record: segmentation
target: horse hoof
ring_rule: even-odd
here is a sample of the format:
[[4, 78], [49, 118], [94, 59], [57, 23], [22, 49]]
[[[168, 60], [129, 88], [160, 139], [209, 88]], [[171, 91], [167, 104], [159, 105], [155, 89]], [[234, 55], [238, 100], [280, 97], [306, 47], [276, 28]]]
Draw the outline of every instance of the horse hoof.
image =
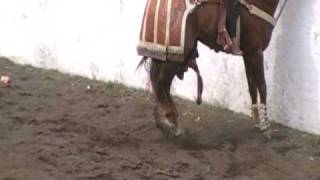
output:
[[272, 128], [268, 128], [264, 133], [269, 140], [272, 138], [272, 131], [273, 133]]
[[178, 128], [177, 129], [175, 135], [176, 137], [180, 137], [185, 135], [185, 129], [184, 129], [180, 127]]
[[155, 107], [154, 113], [155, 121], [156, 125], [160, 130], [165, 137], [171, 139], [181, 135], [183, 132], [179, 129], [178, 129], [176, 124], [173, 123], [168, 119], [159, 113], [157, 109]]
[[255, 124], [255, 127], [259, 129], [261, 131], [266, 131], [271, 128], [271, 126], [270, 122], [266, 120], [267, 121], [263, 121]]
[[176, 125], [175, 125], [171, 123], [167, 120], [162, 121], [156, 120], [156, 125], [160, 130], [165, 137], [169, 139], [176, 138], [174, 137], [181, 136], [182, 132], [177, 129]]

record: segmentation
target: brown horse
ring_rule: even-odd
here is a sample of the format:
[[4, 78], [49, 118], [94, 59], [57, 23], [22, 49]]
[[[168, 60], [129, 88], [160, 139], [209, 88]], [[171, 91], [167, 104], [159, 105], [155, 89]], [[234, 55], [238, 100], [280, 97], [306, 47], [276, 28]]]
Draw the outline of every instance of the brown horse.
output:
[[[186, 22], [185, 57], [185, 61], [165, 61], [154, 58], [151, 58], [150, 77], [155, 95], [157, 100], [157, 104], [154, 110], [154, 115], [158, 126], [166, 136], [175, 136], [179, 134], [178, 121], [178, 112], [175, 104], [172, 99], [170, 92], [170, 88], [174, 77], [177, 76], [183, 79], [183, 74], [189, 66], [198, 71], [195, 60], [197, 56], [196, 48], [197, 40], [216, 51], [220, 51], [221, 47], [216, 42], [219, 11], [219, 1], [215, 0], [207, 0], [198, 5], [189, 16]], [[252, 105], [252, 119], [256, 122], [256, 126], [262, 130], [267, 130], [270, 126], [267, 116], [266, 102], [267, 94], [267, 89], [264, 72], [264, 57], [263, 53], [269, 44], [274, 26], [265, 19], [252, 14], [249, 11], [253, 5], [271, 16], [275, 13], [279, 0], [247, 0], [240, 5], [241, 28], [241, 32], [240, 36], [241, 40], [240, 46], [243, 53], [243, 57]], [[260, 104], [258, 101], [258, 91], [260, 96]], [[143, 58], [141, 64], [148, 58]]]

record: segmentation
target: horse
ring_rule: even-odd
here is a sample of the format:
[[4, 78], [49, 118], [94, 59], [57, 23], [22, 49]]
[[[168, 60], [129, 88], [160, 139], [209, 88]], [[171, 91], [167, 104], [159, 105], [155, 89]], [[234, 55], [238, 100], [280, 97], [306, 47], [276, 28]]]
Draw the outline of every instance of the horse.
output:
[[[218, 32], [219, 0], [197, 0], [197, 4], [193, 11], [188, 16], [185, 27], [184, 61], [173, 60], [164, 61], [158, 58], [145, 56], [141, 61], [138, 66], [146, 63], [147, 59], [151, 59], [149, 73], [153, 91], [156, 98], [156, 104], [154, 110], [154, 116], [157, 125], [165, 136], [170, 137], [175, 137], [180, 135], [184, 131], [179, 130], [178, 115], [177, 108], [171, 96], [170, 89], [172, 82], [175, 76], [183, 79], [183, 74], [189, 66], [199, 73], [199, 70], [196, 63], [197, 53], [196, 47], [199, 40], [203, 44], [216, 51], [222, 51], [221, 46], [216, 43]], [[274, 21], [273, 17], [280, 0], [239, 0], [240, 16], [241, 20], [240, 27], [241, 32], [240, 35], [240, 47], [243, 52], [243, 59], [252, 106], [251, 107], [251, 117], [254, 121], [257, 128], [264, 132], [270, 128], [270, 122], [267, 116], [267, 88], [264, 71], [264, 51], [268, 46], [271, 39], [274, 26]], [[198, 76], [199, 83], [198, 98], [197, 103], [201, 103], [199, 96], [202, 90], [202, 81], [201, 76]], [[260, 11], [259, 14], [251, 11], [257, 9]], [[260, 98], [258, 102], [258, 93]]]

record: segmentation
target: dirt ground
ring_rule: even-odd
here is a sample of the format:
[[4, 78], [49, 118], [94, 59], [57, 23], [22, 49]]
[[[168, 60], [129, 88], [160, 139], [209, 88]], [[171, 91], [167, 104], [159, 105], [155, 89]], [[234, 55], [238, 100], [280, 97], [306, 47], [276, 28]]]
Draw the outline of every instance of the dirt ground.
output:
[[232, 180], [320, 180], [320, 138], [274, 124], [274, 134], [272, 139], [268, 140], [265, 136], [255, 129], [248, 116], [234, 113], [230, 111], [205, 105], [197, 106], [194, 102], [190, 102], [176, 98], [183, 122], [183, 126], [189, 129], [194, 139], [188, 143], [183, 143], [166, 139], [155, 126], [152, 115], [153, 99], [151, 95], [140, 90], [130, 89], [118, 84], [104, 83], [73, 76], [61, 74], [55, 71], [51, 71], [36, 69], [29, 66], [18, 66], [3, 58], [0, 61], [0, 74], [9, 74], [13, 80], [10, 88], [0, 85], [0, 180], [169, 180], [173, 179], [184, 180]]

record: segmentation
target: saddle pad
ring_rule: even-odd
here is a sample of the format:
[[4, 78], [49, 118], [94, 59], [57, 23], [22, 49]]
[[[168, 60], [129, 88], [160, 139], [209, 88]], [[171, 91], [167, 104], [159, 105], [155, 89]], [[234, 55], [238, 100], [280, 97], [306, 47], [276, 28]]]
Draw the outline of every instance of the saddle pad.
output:
[[165, 61], [170, 60], [179, 61], [183, 61], [185, 57], [184, 54], [185, 34], [187, 17], [197, 4], [192, 0], [148, 0], [145, 10], [140, 35], [139, 43], [137, 49], [139, 55], [153, 58]]

